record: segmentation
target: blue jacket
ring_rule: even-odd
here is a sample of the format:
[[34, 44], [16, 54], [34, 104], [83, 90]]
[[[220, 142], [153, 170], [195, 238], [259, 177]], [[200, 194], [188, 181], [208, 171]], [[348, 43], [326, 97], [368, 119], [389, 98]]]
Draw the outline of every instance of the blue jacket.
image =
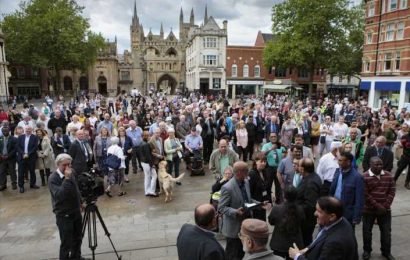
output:
[[[342, 186], [341, 199], [343, 203], [344, 209], [344, 217], [350, 222], [360, 222], [364, 205], [364, 183], [363, 178], [353, 166], [348, 172], [342, 176]], [[336, 189], [339, 176], [341, 174], [341, 170], [342, 169], [338, 168], [335, 173], [330, 189], [329, 196], [334, 196]]]

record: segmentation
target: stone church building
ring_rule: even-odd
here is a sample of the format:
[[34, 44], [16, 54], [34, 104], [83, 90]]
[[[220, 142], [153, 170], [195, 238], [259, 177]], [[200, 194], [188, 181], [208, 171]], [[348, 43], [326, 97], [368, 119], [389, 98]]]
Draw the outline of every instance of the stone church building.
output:
[[134, 11], [130, 27], [130, 43], [131, 51], [125, 50], [123, 54], [117, 54], [117, 39], [113, 42], [107, 41], [105, 49], [100, 51], [99, 57], [94, 65], [89, 69], [88, 73], [83, 74], [80, 72], [66, 71], [62, 71], [60, 76], [61, 80], [60, 85], [64, 91], [75, 90], [87, 90], [92, 93], [99, 93], [113, 96], [122, 91], [129, 91], [136, 87], [140, 92], [145, 93], [150, 89], [156, 89], [164, 92], [168, 94], [173, 94], [181, 90], [185, 87], [185, 53], [188, 41], [188, 35], [190, 30], [195, 27], [194, 20], [194, 12], [192, 8], [190, 15], [189, 22], [184, 22], [184, 15], [181, 7], [179, 21], [179, 38], [177, 38], [172, 29], [166, 36], [161, 22], [160, 34], [156, 35], [152, 33], [151, 28], [147, 34], [145, 34], [143, 25], [140, 21], [135, 3]]

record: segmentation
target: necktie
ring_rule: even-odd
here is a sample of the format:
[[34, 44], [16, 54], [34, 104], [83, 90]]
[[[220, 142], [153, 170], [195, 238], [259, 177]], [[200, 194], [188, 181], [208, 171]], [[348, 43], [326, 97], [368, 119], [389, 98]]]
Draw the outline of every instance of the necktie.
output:
[[377, 151], [378, 158], [379, 157], [381, 157], [383, 149], [382, 151], [382, 148], [378, 148]]
[[249, 202], [248, 197], [246, 192], [245, 183], [243, 182], [239, 185], [240, 187], [240, 188], [244, 202], [244, 203], [248, 203]]
[[85, 144], [84, 141], [81, 141], [81, 145], [83, 149], [87, 162], [88, 160], [88, 152]]

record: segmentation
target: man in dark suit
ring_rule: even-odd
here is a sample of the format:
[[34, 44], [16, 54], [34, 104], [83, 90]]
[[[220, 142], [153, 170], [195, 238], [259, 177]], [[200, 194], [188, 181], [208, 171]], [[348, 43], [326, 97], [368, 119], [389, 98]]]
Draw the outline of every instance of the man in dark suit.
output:
[[7, 173], [9, 173], [11, 180], [13, 190], [17, 189], [16, 163], [16, 158], [17, 154], [16, 150], [17, 144], [17, 138], [11, 135], [10, 136], [10, 131], [8, 126], [3, 126], [1, 131], [3, 135], [0, 139], [0, 153], [1, 151], [0, 160], [0, 191], [1, 191], [7, 188]]
[[363, 160], [362, 164], [364, 173], [370, 169], [370, 158], [376, 156], [382, 159], [383, 163], [383, 170], [386, 171], [391, 172], [393, 168], [394, 155], [393, 152], [386, 148], [386, 139], [384, 136], [380, 136], [376, 138], [374, 146], [370, 146], [366, 149]]
[[222, 214], [222, 220], [223, 222], [221, 231], [226, 238], [226, 247], [225, 252], [228, 260], [233, 260], [242, 259], [244, 255], [243, 247], [240, 239], [238, 236], [241, 226], [243, 220], [251, 216], [251, 212], [244, 206], [248, 203], [254, 202], [255, 201], [251, 198], [249, 182], [247, 178], [248, 176], [248, 164], [242, 161], [238, 161], [233, 164], [234, 177], [224, 185], [221, 187], [221, 196], [218, 208], [218, 212]]
[[178, 235], [177, 242], [177, 246], [179, 259], [198, 259], [221, 260], [225, 260], [225, 254], [223, 248], [215, 238], [213, 231], [217, 224], [216, 220], [217, 216], [214, 207], [210, 204], [203, 204], [195, 207], [195, 221], [196, 225], [186, 224], [183, 225]]
[[88, 143], [84, 140], [84, 134], [83, 130], [78, 130], [76, 133], [76, 139], [71, 145], [69, 149], [68, 153], [72, 158], [72, 166], [75, 172], [73, 172], [77, 175], [84, 172], [88, 172], [90, 169], [90, 164], [92, 156], [92, 152], [90, 147]]
[[205, 163], [208, 164], [213, 150], [213, 146], [215, 137], [214, 129], [216, 126], [209, 111], [205, 111], [204, 113], [205, 121], [202, 125], [202, 129], [201, 136], [203, 140], [203, 158]]
[[70, 147], [71, 143], [70, 139], [69, 139], [68, 135], [64, 134], [63, 135], [63, 131], [61, 127], [57, 127], [55, 130], [55, 134], [51, 141], [53, 150], [55, 157], [62, 153], [67, 153]]
[[310, 140], [312, 128], [311, 126], [311, 122], [309, 119], [309, 115], [307, 112], [305, 115], [304, 113], [302, 124], [303, 137], [304, 143], [306, 146], [310, 146]]
[[364, 182], [363, 178], [353, 166], [352, 168], [353, 156], [350, 152], [342, 152], [339, 157], [339, 164], [340, 168], [336, 169], [330, 189], [329, 194], [331, 196], [333, 196], [339, 199], [343, 202], [344, 210], [344, 217], [351, 223], [353, 227], [361, 222], [364, 204]]
[[271, 133], [277, 133], [275, 134], [279, 135], [281, 129], [280, 126], [279, 121], [277, 116], [271, 116], [271, 118], [268, 124], [266, 124], [265, 129], [265, 136], [266, 140], [269, 140], [270, 134]]
[[317, 200], [315, 215], [317, 218], [317, 222], [320, 226], [320, 230], [314, 241], [304, 249], [300, 250], [296, 246], [289, 248], [289, 256], [296, 260], [314, 260], [321, 259], [344, 260], [358, 260], [358, 247], [354, 232], [350, 224], [343, 216], [343, 205], [341, 201], [333, 197], [322, 197]]
[[18, 184], [20, 193], [24, 193], [24, 173], [29, 170], [30, 173], [30, 188], [35, 189], [40, 188], [36, 184], [35, 166], [37, 157], [38, 141], [38, 137], [32, 134], [32, 130], [33, 130], [31, 126], [27, 126], [25, 129], [25, 134], [18, 137], [17, 144], [17, 149], [18, 157], [17, 155], [18, 163]]
[[299, 161], [299, 165], [298, 170], [303, 178], [301, 184], [297, 188], [297, 199], [296, 201], [298, 205], [302, 206], [306, 217], [302, 225], [302, 233], [304, 245], [309, 245], [312, 241], [312, 237], [313, 233], [316, 223], [316, 219], [314, 215], [316, 203], [320, 195], [320, 191], [322, 183], [320, 177], [315, 173], [314, 162], [309, 158], [304, 158]]

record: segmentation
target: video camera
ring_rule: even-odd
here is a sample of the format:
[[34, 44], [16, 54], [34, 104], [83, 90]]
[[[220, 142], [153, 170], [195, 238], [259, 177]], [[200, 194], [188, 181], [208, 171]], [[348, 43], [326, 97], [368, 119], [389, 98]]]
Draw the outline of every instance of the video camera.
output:
[[78, 175], [77, 177], [77, 181], [80, 193], [82, 197], [85, 201], [88, 205], [89, 204], [97, 200], [98, 197], [104, 194], [104, 180], [96, 174], [96, 170], [95, 169], [91, 169], [88, 173], [84, 172]]

